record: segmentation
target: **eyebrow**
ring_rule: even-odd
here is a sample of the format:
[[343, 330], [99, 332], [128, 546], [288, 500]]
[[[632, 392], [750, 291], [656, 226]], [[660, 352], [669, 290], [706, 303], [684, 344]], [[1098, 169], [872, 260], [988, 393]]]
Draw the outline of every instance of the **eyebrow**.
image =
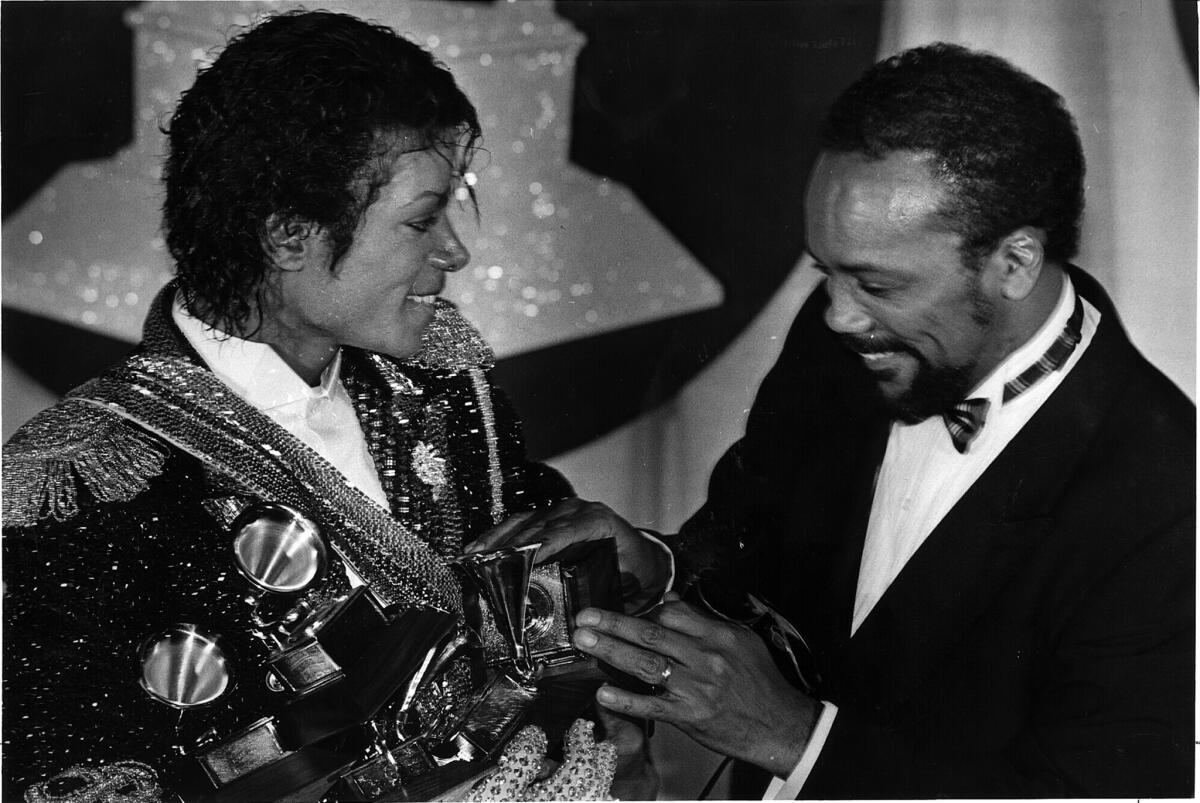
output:
[[435, 201], [438, 208], [443, 208], [448, 205], [451, 190], [447, 189], [440, 192], [433, 190], [426, 190], [420, 193], [407, 203], [402, 206], [401, 209], [408, 209], [421, 203], [427, 199], [431, 199]]
[[848, 273], [856, 274], [867, 273], [888, 273], [887, 269], [877, 265], [871, 264], [849, 264], [839, 266], [840, 269]]
[[[854, 264], [840, 264], [836, 266], [838, 270], [845, 272], [854, 274], [886, 272], [886, 270], [880, 266], [867, 263], [858, 263]], [[829, 269], [829, 264], [818, 257], [810, 250], [806, 248], [804, 253], [806, 254], [813, 260], [815, 267]]]

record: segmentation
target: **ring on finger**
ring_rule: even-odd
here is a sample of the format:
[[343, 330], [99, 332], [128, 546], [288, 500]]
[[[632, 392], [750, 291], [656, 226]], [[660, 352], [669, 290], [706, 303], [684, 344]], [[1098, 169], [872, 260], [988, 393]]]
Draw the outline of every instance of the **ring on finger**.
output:
[[668, 658], [664, 657], [664, 666], [657, 681], [656, 685], [660, 687], [665, 687], [672, 674], [673, 668], [672, 661]]

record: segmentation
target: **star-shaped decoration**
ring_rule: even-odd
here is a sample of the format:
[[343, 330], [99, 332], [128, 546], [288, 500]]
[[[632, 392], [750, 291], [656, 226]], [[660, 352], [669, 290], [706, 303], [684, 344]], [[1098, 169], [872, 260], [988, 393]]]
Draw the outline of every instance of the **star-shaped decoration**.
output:
[[424, 442], [418, 442], [412, 453], [412, 467], [418, 478], [431, 488], [433, 497], [435, 501], [440, 499], [441, 494], [447, 482], [446, 473], [446, 459], [438, 454], [436, 448]]

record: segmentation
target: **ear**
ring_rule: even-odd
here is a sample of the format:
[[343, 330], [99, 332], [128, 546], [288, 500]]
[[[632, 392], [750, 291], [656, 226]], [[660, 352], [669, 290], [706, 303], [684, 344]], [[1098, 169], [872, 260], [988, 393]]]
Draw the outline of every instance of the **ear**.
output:
[[321, 229], [314, 223], [286, 217], [278, 213], [274, 213], [267, 219], [262, 240], [262, 245], [265, 252], [280, 270], [289, 271], [300, 271], [313, 260], [320, 243], [319, 233]]
[[1044, 248], [1045, 234], [1041, 229], [1026, 226], [1015, 230], [1002, 239], [992, 258], [998, 270], [997, 278], [1000, 291], [1004, 298], [1015, 301], [1023, 300], [1031, 293], [1036, 285], [1044, 264], [1045, 256]]

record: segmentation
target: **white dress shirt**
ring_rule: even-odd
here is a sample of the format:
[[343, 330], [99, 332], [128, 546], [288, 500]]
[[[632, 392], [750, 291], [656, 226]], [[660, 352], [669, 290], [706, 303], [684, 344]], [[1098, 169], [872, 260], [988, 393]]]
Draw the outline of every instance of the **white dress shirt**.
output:
[[181, 294], [177, 293], [173, 307], [173, 319], [184, 336], [216, 376], [246, 402], [269, 417], [320, 455], [343, 474], [353, 485], [386, 510], [389, 506], [351, 401], [340, 380], [341, 351], [322, 373], [320, 386], [312, 387], [297, 375], [269, 345], [226, 335], [193, 316], [182, 305]]
[[[1005, 405], [1003, 401], [1003, 386], [1039, 360], [1062, 333], [1075, 305], [1076, 294], [1069, 277], [1065, 276], [1055, 308], [1033, 337], [1007, 357], [967, 397], [989, 399], [990, 405], [982, 428], [964, 455], [956, 451], [942, 417], [934, 416], [914, 424], [893, 423], [876, 482], [857, 583], [851, 634], [856, 632], [901, 571], [938, 524], [1052, 394], [1092, 342], [1101, 314], [1085, 299], [1081, 340], [1061, 369], [1044, 376]], [[825, 701], [814, 732], [798, 764], [786, 780], [774, 778], [763, 799], [794, 799], [802, 788], [833, 725], [838, 708]]]

